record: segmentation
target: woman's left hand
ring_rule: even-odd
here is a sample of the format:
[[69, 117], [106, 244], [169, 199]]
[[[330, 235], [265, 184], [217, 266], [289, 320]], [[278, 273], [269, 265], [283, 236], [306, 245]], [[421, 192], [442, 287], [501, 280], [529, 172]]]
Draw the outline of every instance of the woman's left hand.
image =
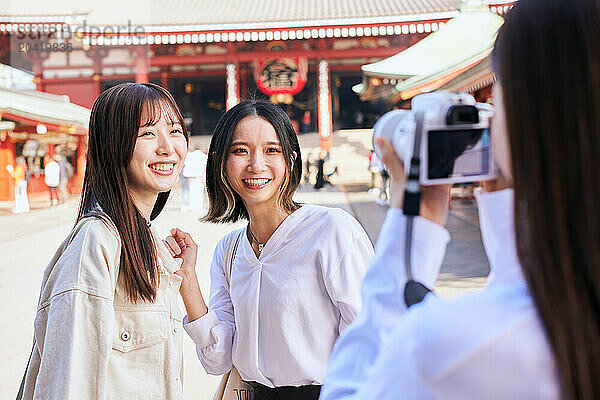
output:
[[[389, 140], [382, 138], [377, 138], [377, 145], [381, 151], [381, 158], [387, 168], [390, 178], [390, 207], [403, 209], [403, 199], [407, 181], [403, 163], [396, 153], [392, 144]], [[450, 185], [444, 184], [442, 185], [429, 185], [420, 187], [421, 194], [420, 211], [418, 215], [442, 226], [445, 225], [449, 210], [450, 190]]]

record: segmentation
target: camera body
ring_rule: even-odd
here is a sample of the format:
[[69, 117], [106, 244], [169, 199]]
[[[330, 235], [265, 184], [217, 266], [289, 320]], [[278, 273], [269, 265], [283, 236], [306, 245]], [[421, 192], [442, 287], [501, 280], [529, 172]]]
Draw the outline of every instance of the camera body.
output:
[[449, 184], [471, 182], [493, 179], [496, 175], [496, 169], [493, 159], [492, 146], [490, 138], [489, 121], [494, 112], [490, 105], [476, 102], [472, 95], [463, 93], [435, 92], [415, 96], [412, 101], [412, 110], [393, 110], [383, 115], [374, 126], [373, 147], [379, 158], [382, 154], [374, 142], [377, 137], [383, 137], [391, 141], [398, 156], [403, 160], [407, 175], [415, 147], [415, 139], [420, 159], [419, 170], [419, 184], [426, 185]]

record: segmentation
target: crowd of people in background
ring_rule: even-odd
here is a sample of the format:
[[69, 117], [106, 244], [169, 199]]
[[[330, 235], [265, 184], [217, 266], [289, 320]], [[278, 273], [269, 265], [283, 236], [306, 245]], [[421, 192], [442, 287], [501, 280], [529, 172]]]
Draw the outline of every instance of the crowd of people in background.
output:
[[14, 179], [14, 188], [15, 204], [12, 210], [13, 213], [19, 213], [28, 212], [30, 209], [27, 193], [28, 171], [27, 165], [24, 157], [21, 156], [16, 158], [16, 166], [8, 165], [6, 168], [11, 177]]
[[57, 154], [47, 157], [44, 170], [44, 181], [49, 190], [50, 200], [50, 206], [62, 204], [65, 202], [69, 194], [68, 183], [74, 172], [73, 166], [66, 157]]
[[[74, 169], [67, 157], [57, 154], [45, 156], [44, 170], [44, 184], [47, 186], [50, 199], [49, 206], [63, 204], [70, 194], [69, 185], [69, 180], [74, 176]], [[15, 159], [15, 166], [9, 164], [6, 168], [9, 174], [14, 181], [14, 206], [11, 211], [15, 214], [29, 212], [30, 208], [29, 198], [27, 189], [31, 174], [25, 157], [20, 156]]]

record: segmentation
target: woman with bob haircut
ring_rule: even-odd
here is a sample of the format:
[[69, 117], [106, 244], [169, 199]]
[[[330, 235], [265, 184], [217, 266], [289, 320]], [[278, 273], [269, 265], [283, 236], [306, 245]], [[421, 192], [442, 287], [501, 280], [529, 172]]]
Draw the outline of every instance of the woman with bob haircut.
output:
[[34, 345], [26, 374], [23, 398], [66, 399], [182, 399], [182, 314], [177, 305], [179, 286], [182, 278], [176, 274], [178, 267], [150, 222], [160, 214], [177, 179], [186, 155], [188, 138], [182, 116], [173, 98], [165, 89], [150, 83], [139, 84], [125, 83], [108, 89], [95, 100], [90, 117], [87, 162], [80, 205], [75, 227], [59, 248], [45, 271], [34, 326]]
[[[600, 3], [596, 0], [520, 0], [511, 8], [497, 37], [492, 59], [497, 79], [493, 91], [495, 108], [491, 137], [499, 178], [477, 194], [482, 237], [492, 270], [484, 291], [445, 301], [428, 293], [422, 302], [407, 310], [402, 296], [406, 279], [404, 256], [405, 217], [399, 209], [405, 183], [403, 166], [389, 141], [378, 142], [393, 179], [392, 207], [380, 234], [376, 257], [363, 284], [364, 308], [354, 324], [335, 345], [321, 399], [597, 399], [600, 392], [600, 213], [597, 202], [600, 197], [600, 70]], [[443, 227], [447, 214], [447, 187], [422, 188], [422, 216], [414, 219], [413, 272], [420, 281], [431, 286], [437, 275], [449, 236]]]
[[[254, 387], [256, 400], [269, 399], [317, 399], [333, 344], [339, 335], [354, 319], [360, 308], [360, 284], [373, 253], [369, 238], [356, 220], [343, 210], [313, 205], [301, 205], [291, 198], [300, 184], [302, 165], [300, 149], [294, 129], [288, 117], [278, 106], [265, 101], [249, 100], [240, 103], [224, 114], [219, 121], [212, 138], [207, 165], [207, 186], [210, 203], [206, 221], [223, 223], [247, 220], [248, 225], [225, 236], [216, 246], [211, 267], [211, 285], [209, 307], [205, 305], [195, 274], [195, 246], [187, 247], [192, 242], [188, 235], [175, 230], [167, 240], [173, 254], [184, 259], [181, 269], [184, 279], [181, 292], [188, 314], [183, 326], [196, 344], [199, 358], [208, 373], [217, 375], [226, 373], [235, 366], [243, 379]], [[226, 253], [233, 253], [233, 262], [224, 259]]]

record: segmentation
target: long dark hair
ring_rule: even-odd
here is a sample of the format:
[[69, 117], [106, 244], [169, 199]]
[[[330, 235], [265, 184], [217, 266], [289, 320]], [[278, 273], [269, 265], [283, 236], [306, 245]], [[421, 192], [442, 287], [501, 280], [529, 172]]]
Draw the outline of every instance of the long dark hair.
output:
[[497, 39], [494, 54], [494, 64], [504, 95], [507, 128], [511, 151], [515, 202], [515, 220], [517, 247], [524, 274], [554, 354], [561, 381], [563, 396], [569, 399], [594, 399], [600, 392], [600, 214], [598, 202], [600, 198], [600, 180], [597, 175], [600, 168], [600, 2], [596, 0], [519, 0], [509, 13]]
[[[248, 213], [241, 198], [233, 189], [228, 181], [226, 174], [226, 165], [235, 129], [242, 119], [249, 116], [257, 116], [266, 120], [272, 125], [277, 134], [285, 161], [286, 169], [286, 175], [283, 182], [278, 200], [282, 208], [291, 213], [301, 206], [291, 199], [299, 185], [302, 171], [301, 153], [295, 130], [289, 118], [280, 107], [269, 102], [260, 100], [247, 100], [238, 104], [224, 114], [218, 122], [212, 137], [207, 162], [207, 191], [209, 199], [209, 208], [207, 216], [203, 220], [213, 222], [235, 222], [241, 219], [248, 219]], [[295, 151], [296, 157], [292, 157]]]
[[[160, 86], [149, 83], [138, 84], [124, 83], [108, 89], [97, 98], [92, 108], [89, 126], [89, 138], [86, 169], [77, 221], [90, 214], [109, 219], [116, 228], [121, 240], [120, 273], [126, 295], [132, 301], [155, 301], [158, 278], [156, 248], [147, 222], [135, 205], [130, 194], [127, 171], [135, 146], [139, 127], [143, 125], [154, 125], [160, 118], [163, 113], [174, 122], [180, 123], [187, 141], [188, 136], [182, 116], [172, 96]], [[164, 192], [159, 194], [151, 213], [151, 219], [156, 218], [162, 210], [171, 192]]]

